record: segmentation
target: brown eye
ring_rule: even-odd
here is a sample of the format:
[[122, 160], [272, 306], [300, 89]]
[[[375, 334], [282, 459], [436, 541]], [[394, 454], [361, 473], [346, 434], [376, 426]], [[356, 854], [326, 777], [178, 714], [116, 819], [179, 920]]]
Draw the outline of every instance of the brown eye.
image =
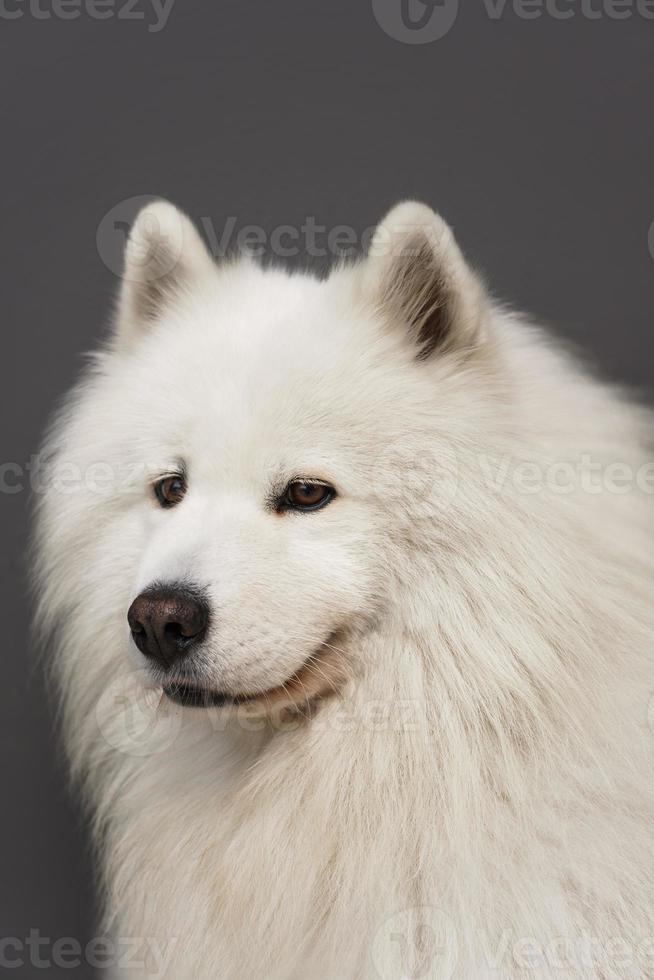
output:
[[185, 478], [180, 475], [174, 475], [160, 479], [154, 486], [155, 494], [160, 505], [164, 508], [169, 508], [174, 506], [180, 502], [185, 494], [187, 488]]
[[307, 481], [293, 481], [287, 488], [282, 503], [282, 509], [302, 511], [310, 511], [317, 510], [325, 506], [334, 498], [335, 494], [334, 488], [326, 484]]

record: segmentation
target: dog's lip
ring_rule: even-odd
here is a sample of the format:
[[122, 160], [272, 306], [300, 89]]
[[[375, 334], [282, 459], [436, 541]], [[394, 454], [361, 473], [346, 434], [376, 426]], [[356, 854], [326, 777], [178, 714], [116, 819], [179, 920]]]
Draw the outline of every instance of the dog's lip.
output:
[[167, 698], [179, 706], [196, 708], [219, 707], [235, 701], [227, 694], [196, 686], [185, 682], [177, 682], [163, 687], [163, 691]]
[[284, 683], [263, 691], [249, 693], [233, 694], [201, 686], [185, 678], [163, 684], [163, 692], [169, 700], [182, 707], [203, 708], [261, 704], [272, 706], [281, 703], [298, 706], [336, 692], [346, 677], [339, 651], [330, 642], [336, 635], [335, 631], [324, 644], [304, 662], [302, 666]]
[[[169, 700], [183, 707], [203, 708], [236, 705], [251, 703], [267, 699], [272, 693], [284, 688], [284, 684], [257, 693], [233, 695], [225, 692], [203, 687], [184, 681], [164, 685], [163, 692]], [[293, 677], [299, 676], [308, 663], [308, 661]]]
[[269, 692], [265, 691], [260, 693], [247, 695], [231, 695], [224, 692], [202, 687], [185, 681], [181, 681], [170, 684], [164, 685], [163, 692], [173, 702], [184, 707], [195, 707], [199, 708], [216, 707], [245, 703], [265, 698]]

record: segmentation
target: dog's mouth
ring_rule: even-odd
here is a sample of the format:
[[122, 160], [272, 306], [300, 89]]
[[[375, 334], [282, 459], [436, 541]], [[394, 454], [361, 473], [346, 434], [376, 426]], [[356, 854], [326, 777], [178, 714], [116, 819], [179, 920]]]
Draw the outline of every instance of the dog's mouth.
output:
[[267, 708], [287, 707], [296, 709], [309, 708], [319, 700], [335, 695], [342, 687], [347, 677], [342, 651], [333, 645], [333, 636], [306, 660], [301, 668], [280, 685], [260, 692], [231, 694], [181, 680], [163, 685], [163, 692], [170, 701], [182, 707], [191, 708], [216, 708], [245, 705], [257, 705]]
[[176, 704], [185, 707], [201, 708], [214, 707], [221, 707], [234, 701], [229, 695], [197, 687], [184, 683], [176, 683], [168, 686], [164, 686], [163, 691], [167, 698]]

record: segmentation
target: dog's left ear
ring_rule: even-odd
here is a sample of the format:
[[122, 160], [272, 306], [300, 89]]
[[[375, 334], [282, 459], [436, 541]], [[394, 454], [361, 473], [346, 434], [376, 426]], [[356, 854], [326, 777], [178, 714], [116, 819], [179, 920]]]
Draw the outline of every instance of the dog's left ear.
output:
[[215, 265], [198, 232], [189, 218], [172, 204], [163, 200], [154, 200], [139, 212], [130, 231], [125, 250], [123, 274], [117, 312], [116, 337], [120, 344], [128, 343], [133, 337], [144, 334], [167, 309], [206, 278], [215, 274]]
[[400, 323], [409, 334], [419, 359], [426, 359], [438, 351], [469, 351], [478, 347], [482, 338], [486, 295], [483, 285], [467, 264], [448, 225], [427, 206], [416, 202], [404, 202], [393, 208], [375, 231], [363, 270], [365, 294], [386, 321], [393, 324]]

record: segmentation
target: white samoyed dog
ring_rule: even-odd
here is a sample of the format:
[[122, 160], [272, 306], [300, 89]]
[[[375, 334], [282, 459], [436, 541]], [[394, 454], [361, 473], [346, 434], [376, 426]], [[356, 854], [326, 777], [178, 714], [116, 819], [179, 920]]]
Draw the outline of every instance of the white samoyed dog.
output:
[[362, 262], [338, 265], [325, 280], [240, 260], [216, 265], [190, 221], [167, 202], [154, 202], [141, 212], [129, 237], [113, 335], [64, 405], [46, 442], [36, 538], [38, 618], [61, 699], [70, 764], [89, 804], [102, 872], [106, 922], [115, 935], [115, 975], [176, 980], [355, 980], [654, 977], [654, 701], [654, 473], [651, 413], [592, 377], [532, 323], [495, 303], [465, 260], [446, 224], [424, 204], [401, 203], [382, 221]]

